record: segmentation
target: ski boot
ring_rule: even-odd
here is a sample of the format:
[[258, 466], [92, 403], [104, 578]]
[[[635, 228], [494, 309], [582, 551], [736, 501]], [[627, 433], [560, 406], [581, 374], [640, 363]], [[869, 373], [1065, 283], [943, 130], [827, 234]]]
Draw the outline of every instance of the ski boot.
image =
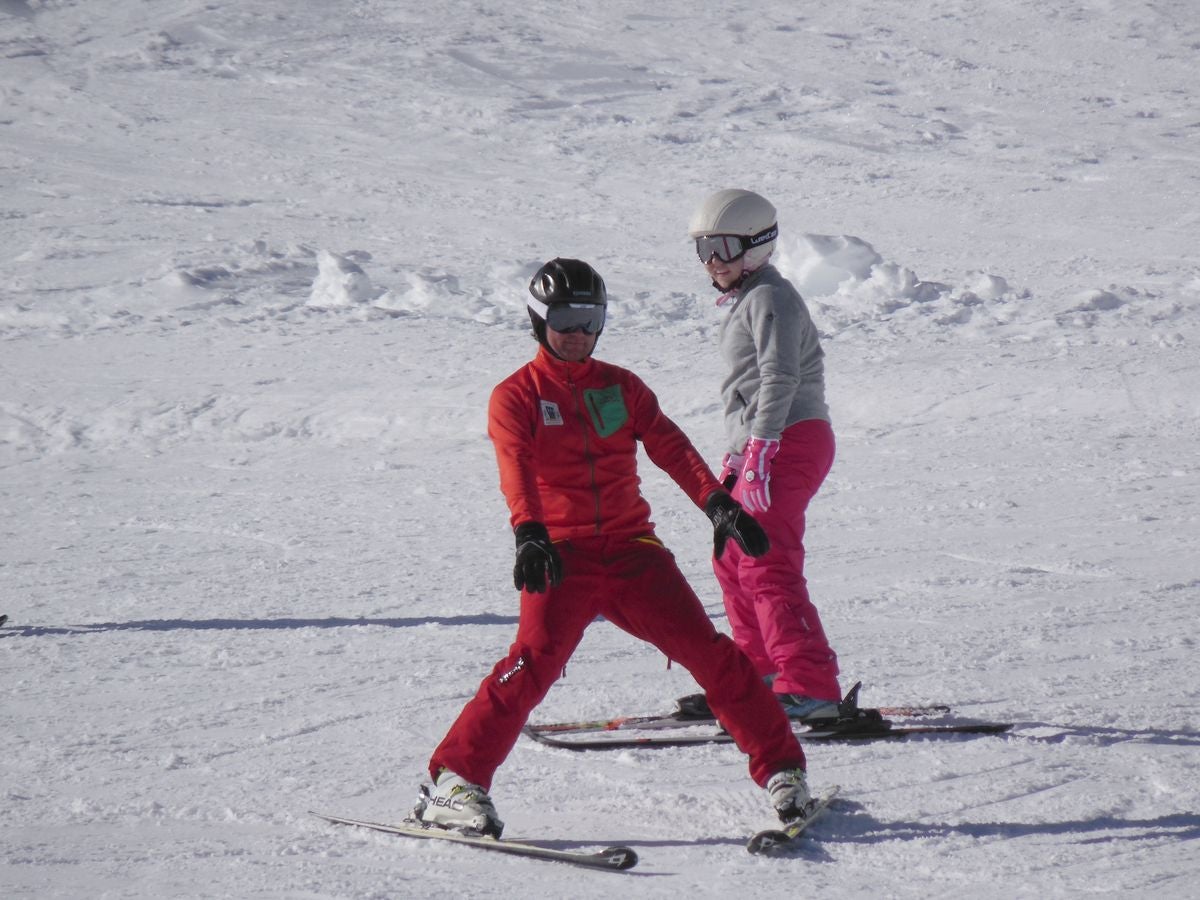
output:
[[424, 823], [447, 829], [477, 833], [499, 838], [505, 825], [499, 818], [492, 801], [485, 789], [469, 782], [446, 768], [440, 772], [433, 788], [422, 785], [420, 797], [411, 817]]

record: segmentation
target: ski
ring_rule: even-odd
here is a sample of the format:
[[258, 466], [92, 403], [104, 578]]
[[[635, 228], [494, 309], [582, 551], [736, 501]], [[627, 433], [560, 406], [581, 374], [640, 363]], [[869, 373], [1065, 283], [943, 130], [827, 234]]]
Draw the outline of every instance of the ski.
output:
[[[839, 703], [837, 715], [819, 721], [823, 724], [827, 722], [854, 719], [910, 718], [949, 714], [951, 706], [941, 704], [875, 707], [860, 707], [858, 699], [863, 683], [859, 681], [854, 684]], [[679, 720], [693, 720], [714, 719], [713, 713], [709, 708], [704, 694], [693, 694], [677, 699], [677, 710], [670, 716]], [[805, 719], [810, 723], [815, 720]]]
[[577, 866], [602, 869], [625, 870], [637, 865], [638, 857], [633, 849], [625, 847], [609, 847], [599, 851], [581, 851], [561, 850], [522, 841], [499, 839], [477, 833], [458, 831], [408, 819], [398, 824], [387, 824], [353, 819], [310, 811], [312, 815], [332, 824], [353, 826], [390, 834], [423, 839], [440, 840], [532, 859], [562, 862]]
[[817, 797], [810, 800], [802, 816], [787, 823], [780, 828], [768, 829], [757, 833], [751, 837], [747, 844], [747, 850], [753, 854], [768, 854], [786, 848], [797, 840], [814, 820], [824, 812], [838, 795], [840, 787], [833, 786]]
[[[1014, 723], [994, 722], [977, 722], [942, 724], [895, 725], [887, 720], [880, 722], [856, 722], [826, 726], [793, 728], [800, 741], [866, 741], [886, 739], [896, 740], [919, 735], [931, 736], [961, 734], [1000, 734], [1011, 729]], [[525, 734], [538, 743], [555, 748], [574, 750], [597, 750], [682, 747], [709, 744], [733, 743], [732, 735], [724, 731], [707, 731], [703, 733], [676, 733], [652, 735], [622, 735], [609, 732], [594, 733], [583, 737], [557, 736], [526, 726]]]
[[[666, 714], [621, 716], [605, 719], [537, 724], [528, 726], [527, 733], [550, 734], [628, 730], [656, 730], [684, 728], [696, 725], [716, 725], [717, 721], [708, 708], [702, 694], [683, 697], [678, 700], [679, 710]], [[877, 722], [891, 718], [915, 718], [949, 714], [951, 708], [947, 705], [892, 706], [863, 708], [858, 706], [857, 697], [862, 685], [860, 681], [853, 686], [840, 703], [838, 717], [811, 724], [830, 725], [864, 721]]]

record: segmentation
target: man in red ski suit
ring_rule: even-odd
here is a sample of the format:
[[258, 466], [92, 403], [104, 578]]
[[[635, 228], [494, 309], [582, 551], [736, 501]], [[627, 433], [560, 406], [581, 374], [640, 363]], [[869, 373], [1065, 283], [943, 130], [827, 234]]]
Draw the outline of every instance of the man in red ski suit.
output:
[[546, 264], [531, 283], [531, 316], [541, 347], [534, 359], [499, 384], [490, 396], [488, 429], [497, 454], [501, 484], [518, 541], [514, 581], [522, 589], [517, 633], [506, 657], [497, 663], [431, 756], [430, 769], [435, 785], [415, 811], [420, 819], [448, 827], [470, 827], [498, 835], [502, 827], [487, 792], [531, 712], [560, 675], [587, 627], [599, 616], [660, 649], [670, 659], [684, 665], [704, 690], [712, 709], [748, 757], [751, 777], [767, 789], [781, 818], [794, 816], [808, 799], [804, 755], [782, 709], [749, 660], [726, 635], [718, 632], [652, 527], [649, 505], [640, 493], [636, 464], [637, 443], [713, 521], [718, 549], [730, 537], [748, 553], [765, 553], [768, 544], [758, 525], [728, 495], [680, 428], [663, 414], [652, 391], [633, 372], [590, 358], [604, 321], [606, 298], [603, 280], [584, 262], [559, 258]]

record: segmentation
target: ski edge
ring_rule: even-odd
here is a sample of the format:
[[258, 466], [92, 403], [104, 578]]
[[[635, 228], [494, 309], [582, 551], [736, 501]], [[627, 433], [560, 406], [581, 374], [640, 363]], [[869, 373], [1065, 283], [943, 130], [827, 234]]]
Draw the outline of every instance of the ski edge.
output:
[[786, 824], [781, 828], [768, 829], [756, 833], [747, 842], [747, 851], [755, 855], [767, 855], [788, 847], [794, 843], [807, 829], [832, 803], [840, 794], [840, 786], [835, 785], [828, 788], [814, 799], [803, 817]]
[[[603, 732], [631, 729], [648, 730], [671, 729], [703, 724], [718, 724], [708, 707], [704, 694], [694, 694], [677, 700], [677, 709], [672, 713], [620, 716], [604, 719], [527, 725], [525, 731], [530, 734], [545, 733]], [[943, 704], [868, 707], [861, 707], [858, 700], [863, 682], [857, 681], [839, 703], [839, 713], [836, 718], [807, 722], [815, 727], [826, 728], [839, 723], [844, 728], [854, 724], [880, 723], [890, 718], [919, 718], [950, 714], [951, 706]], [[801, 720], [793, 718], [793, 724], [800, 724]]]
[[[929, 736], [963, 734], [995, 735], [1010, 731], [1015, 723], [999, 722], [978, 722], [935, 725], [894, 726], [885, 728], [864, 728], [844, 730], [820, 728], [795, 732], [798, 740], [827, 742], [844, 741], [900, 740], [910, 736]], [[594, 750], [681, 747], [709, 744], [731, 743], [734, 739], [727, 733], [721, 732], [665, 736], [595, 737], [576, 739], [555, 736], [526, 727], [525, 734], [536, 742], [549, 747], [579, 751]]]
[[331, 824], [358, 827], [385, 833], [422, 839], [441, 840], [522, 857], [563, 863], [590, 868], [618, 871], [630, 869], [638, 863], [638, 856], [632, 848], [620, 846], [609, 847], [596, 851], [582, 851], [560, 850], [522, 841], [498, 839], [480, 835], [476, 836], [408, 820], [401, 823], [383, 823], [356, 819], [309, 810], [310, 814]]
[[[696, 725], [717, 724], [714, 717], [693, 717], [683, 716], [677, 713], [621, 716], [605, 719], [542, 723], [525, 726], [529, 733], [547, 734], [618, 731], [623, 730], [664, 730], [682, 728]], [[952, 711], [949, 705], [931, 705], [927, 706], [894, 706], [863, 708], [860, 712], [866, 714], [865, 721], [877, 721], [890, 718], [920, 718], [947, 715]], [[802, 720], [792, 719], [793, 724], [799, 724]]]

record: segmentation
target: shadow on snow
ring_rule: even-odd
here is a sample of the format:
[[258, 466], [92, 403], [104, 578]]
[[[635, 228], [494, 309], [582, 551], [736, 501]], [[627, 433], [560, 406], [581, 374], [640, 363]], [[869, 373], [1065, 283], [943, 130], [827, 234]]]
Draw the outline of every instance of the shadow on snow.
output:
[[1047, 822], [992, 822], [945, 824], [939, 823], [884, 822], [868, 815], [859, 804], [843, 804], [842, 808], [852, 813], [846, 817], [830, 817], [822, 825], [822, 840], [851, 843], [870, 843], [888, 840], [934, 839], [960, 836], [977, 839], [990, 838], [1015, 838], [1037, 836], [1074, 836], [1076, 843], [1086, 844], [1173, 838], [1186, 841], [1200, 838], [1200, 815], [1183, 813], [1167, 815], [1150, 819], [1125, 819], [1114, 816], [1101, 816], [1086, 820]]
[[22, 637], [67, 636], [129, 631], [160, 632], [182, 630], [210, 630], [223, 631], [361, 627], [409, 628], [431, 625], [455, 626], [474, 625], [499, 625], [516, 626], [518, 617], [486, 614], [469, 616], [439, 616], [404, 618], [346, 618], [336, 617], [314, 618], [242, 619], [168, 619], [55, 626], [6, 627], [0, 636]]

